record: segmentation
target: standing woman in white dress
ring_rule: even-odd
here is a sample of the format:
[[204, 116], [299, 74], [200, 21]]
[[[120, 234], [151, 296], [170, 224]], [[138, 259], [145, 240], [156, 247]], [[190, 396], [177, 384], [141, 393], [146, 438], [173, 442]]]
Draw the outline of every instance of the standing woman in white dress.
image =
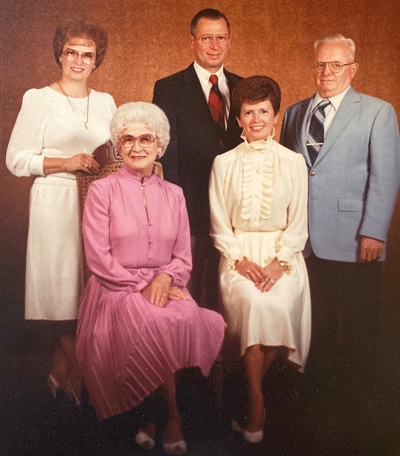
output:
[[210, 180], [211, 232], [216, 247], [221, 253], [220, 272], [221, 311], [227, 323], [226, 341], [224, 353], [228, 361], [242, 360], [247, 380], [248, 393], [247, 418], [238, 417], [240, 423], [232, 422], [233, 428], [242, 432], [244, 440], [250, 443], [260, 443], [263, 439], [266, 414], [262, 385], [262, 379], [274, 360], [281, 355], [296, 369], [303, 371], [308, 353], [311, 328], [309, 283], [306, 268], [302, 253], [307, 237], [307, 170], [302, 156], [285, 148], [273, 140], [280, 107], [281, 96], [279, 85], [271, 78], [264, 76], [253, 76], [244, 79], [236, 85], [232, 95], [232, 108], [243, 131], [243, 142], [234, 149], [216, 157], [212, 168]]
[[104, 59], [108, 43], [107, 32], [95, 23], [80, 19], [74, 20], [70, 19], [58, 26], [53, 39], [54, 56], [61, 70], [60, 78], [48, 86], [38, 89], [30, 89], [24, 95], [21, 108], [12, 133], [7, 152], [6, 163], [9, 170], [17, 176], [35, 176], [30, 193], [30, 210], [26, 267], [25, 306], [25, 319], [44, 321], [40, 325], [49, 338], [52, 334], [57, 342], [54, 354], [52, 367], [47, 379], [47, 383], [54, 397], [60, 389], [76, 404], [80, 404], [82, 379], [75, 355], [75, 335], [81, 279], [80, 233], [75, 172], [81, 171], [91, 174], [98, 173], [99, 167], [92, 154], [95, 149], [109, 139], [109, 125], [116, 108], [114, 100], [109, 94], [98, 92], [88, 87], [88, 78]]

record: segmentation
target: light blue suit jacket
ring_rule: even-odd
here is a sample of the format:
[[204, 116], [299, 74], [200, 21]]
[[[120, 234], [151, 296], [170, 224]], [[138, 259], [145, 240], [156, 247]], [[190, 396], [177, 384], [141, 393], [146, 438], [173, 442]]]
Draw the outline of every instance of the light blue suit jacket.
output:
[[[313, 97], [301, 101], [289, 107], [284, 116], [280, 141], [282, 145], [304, 155], [309, 170], [309, 238], [313, 252], [320, 258], [338, 261], [351, 262], [359, 262], [359, 236], [366, 236], [385, 241], [396, 202], [400, 184], [400, 145], [398, 121], [393, 106], [385, 101], [359, 93], [350, 87], [342, 101], [326, 136], [325, 141], [314, 164], [311, 164], [306, 145], [307, 137], [306, 131], [308, 115], [312, 104]], [[386, 258], [384, 249], [381, 260]]]

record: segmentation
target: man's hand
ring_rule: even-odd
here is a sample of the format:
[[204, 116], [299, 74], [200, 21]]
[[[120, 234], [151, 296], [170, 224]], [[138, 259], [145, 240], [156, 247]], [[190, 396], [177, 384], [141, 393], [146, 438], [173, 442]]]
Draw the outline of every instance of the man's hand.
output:
[[361, 236], [360, 247], [360, 256], [361, 262], [366, 262], [364, 263], [375, 261], [381, 257], [383, 248], [384, 242], [380, 240], [364, 236]]

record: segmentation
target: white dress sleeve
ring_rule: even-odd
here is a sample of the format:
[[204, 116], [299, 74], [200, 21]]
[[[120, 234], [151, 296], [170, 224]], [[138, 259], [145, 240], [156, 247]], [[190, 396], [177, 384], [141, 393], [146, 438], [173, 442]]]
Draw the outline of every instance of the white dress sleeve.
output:
[[308, 236], [307, 221], [308, 184], [308, 177], [306, 165], [304, 159], [301, 154], [294, 155], [291, 178], [292, 180], [292, 196], [287, 211], [287, 223], [277, 247], [277, 259], [290, 262], [293, 260], [293, 256], [303, 250]]
[[45, 175], [43, 167], [44, 155], [42, 154], [44, 133], [49, 115], [49, 104], [44, 94], [36, 89], [30, 89], [23, 95], [22, 106], [13, 129], [9, 143], [6, 156], [6, 165], [10, 172], [17, 176]]
[[214, 160], [210, 176], [209, 189], [209, 196], [211, 216], [211, 230], [210, 234], [214, 242], [216, 249], [224, 256], [228, 259], [229, 266], [233, 268], [236, 260], [242, 260], [243, 256], [235, 237], [233, 231], [230, 214], [228, 212], [225, 200], [225, 182], [226, 171], [224, 168], [224, 162], [219, 155]]

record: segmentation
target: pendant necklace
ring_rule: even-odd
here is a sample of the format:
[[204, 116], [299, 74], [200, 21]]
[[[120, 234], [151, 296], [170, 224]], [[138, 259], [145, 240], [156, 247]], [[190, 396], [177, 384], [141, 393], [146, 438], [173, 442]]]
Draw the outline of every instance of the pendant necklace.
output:
[[89, 128], [88, 124], [89, 114], [89, 91], [87, 88], [87, 104], [86, 113], [85, 113], [80, 110], [74, 106], [70, 99], [67, 95], [62, 87], [58, 81], [56, 82], [60, 89], [62, 93], [67, 99], [74, 112], [78, 115], [77, 110], [83, 114], [83, 115], [87, 114], [86, 115], [86, 121], [84, 121], [84, 126], [87, 131]]

